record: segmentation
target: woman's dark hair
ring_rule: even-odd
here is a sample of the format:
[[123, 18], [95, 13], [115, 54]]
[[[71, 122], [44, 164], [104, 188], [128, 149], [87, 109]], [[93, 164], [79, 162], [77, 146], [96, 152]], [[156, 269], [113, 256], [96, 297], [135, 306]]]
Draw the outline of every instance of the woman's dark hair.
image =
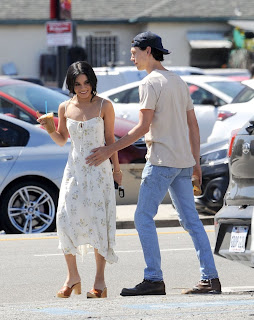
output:
[[[162, 52], [162, 51], [159, 50], [151, 47], [151, 53], [155, 60], [160, 61], [164, 61], [164, 56]], [[141, 47], [139, 48], [143, 51], [146, 50], [147, 47]]]
[[67, 71], [66, 81], [66, 85], [71, 94], [75, 94], [74, 88], [76, 80], [77, 77], [82, 74], [86, 75], [88, 80], [92, 87], [92, 92], [91, 90], [92, 95], [92, 99], [97, 93], [97, 78], [92, 67], [85, 61], [77, 61], [70, 65]]

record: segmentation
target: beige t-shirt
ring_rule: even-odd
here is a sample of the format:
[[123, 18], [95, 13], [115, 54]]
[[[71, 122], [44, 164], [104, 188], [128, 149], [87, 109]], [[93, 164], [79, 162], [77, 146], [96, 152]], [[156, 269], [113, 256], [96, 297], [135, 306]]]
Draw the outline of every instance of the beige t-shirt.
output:
[[166, 70], [154, 70], [142, 80], [139, 87], [140, 105], [140, 109], [151, 109], [155, 111], [149, 132], [145, 135], [145, 139], [147, 147], [147, 152], [146, 159], [150, 161], [153, 165], [181, 168], [191, 167], [195, 165], [195, 161], [192, 154], [189, 139], [189, 133], [187, 121], [187, 111], [194, 108], [189, 92], [188, 86], [178, 75]]

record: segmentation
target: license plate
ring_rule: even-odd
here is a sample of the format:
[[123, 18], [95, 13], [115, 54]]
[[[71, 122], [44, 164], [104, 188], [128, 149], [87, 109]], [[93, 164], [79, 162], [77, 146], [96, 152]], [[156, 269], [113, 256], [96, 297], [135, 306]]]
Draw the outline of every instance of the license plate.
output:
[[229, 252], [245, 252], [245, 247], [248, 230], [248, 226], [234, 226], [231, 233], [231, 238], [230, 243]]

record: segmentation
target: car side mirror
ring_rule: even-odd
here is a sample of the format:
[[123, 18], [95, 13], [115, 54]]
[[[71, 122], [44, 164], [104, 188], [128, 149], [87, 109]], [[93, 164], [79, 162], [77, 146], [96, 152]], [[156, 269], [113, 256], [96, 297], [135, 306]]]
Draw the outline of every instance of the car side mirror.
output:
[[215, 101], [212, 99], [203, 99], [201, 103], [203, 105], [216, 105], [216, 101]]

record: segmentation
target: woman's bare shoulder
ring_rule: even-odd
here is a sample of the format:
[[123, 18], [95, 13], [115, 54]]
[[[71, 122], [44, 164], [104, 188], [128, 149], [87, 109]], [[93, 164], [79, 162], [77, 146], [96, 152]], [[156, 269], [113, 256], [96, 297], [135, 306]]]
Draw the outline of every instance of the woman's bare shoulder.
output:
[[71, 99], [69, 99], [60, 103], [59, 108], [64, 108], [70, 103]]
[[109, 108], [113, 108], [112, 102], [110, 100], [103, 98], [99, 97], [102, 103], [103, 103], [102, 106], [104, 108], [108, 109]]
[[66, 108], [70, 102], [72, 100], [70, 99], [65, 101], [64, 100], [61, 104], [60, 102], [59, 108], [59, 112], [60, 114], [64, 114], [66, 109]]
[[66, 100], [60, 103], [59, 105], [59, 109], [65, 109], [68, 105], [70, 103], [71, 99], [67, 100]]

